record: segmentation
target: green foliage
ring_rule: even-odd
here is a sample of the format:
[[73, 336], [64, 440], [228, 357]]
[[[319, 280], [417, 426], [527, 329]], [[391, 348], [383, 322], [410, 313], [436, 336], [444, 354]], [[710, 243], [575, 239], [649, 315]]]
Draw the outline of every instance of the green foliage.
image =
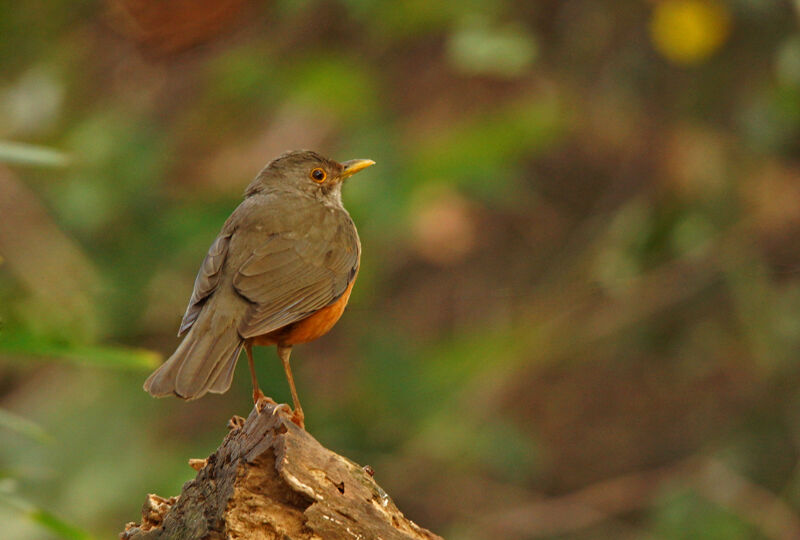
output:
[[[93, 536], [81, 529], [65, 521], [56, 515], [46, 510], [37, 507], [16, 494], [7, 480], [2, 480], [3, 484], [0, 487], [0, 504], [16, 509], [25, 520], [50, 533], [52, 537], [68, 540], [92, 540]], [[6, 533], [11, 528], [6, 522]]]
[[62, 360], [79, 364], [93, 365], [106, 368], [142, 370], [154, 368], [159, 365], [162, 358], [160, 354], [154, 351], [116, 346], [89, 345], [85, 346], [55, 341], [49, 341], [40, 335], [27, 334], [20, 332], [6, 332], [0, 342], [0, 353], [7, 354], [10, 358], [24, 356], [28, 356]]
[[40, 509], [32, 511], [28, 516], [32, 521], [56, 535], [59, 538], [66, 540], [91, 540], [92, 536], [78, 528], [71, 525], [63, 521], [53, 514]]
[[753, 527], [745, 522], [734, 513], [718, 507], [689, 491], [677, 491], [664, 496], [662, 502], [654, 513], [654, 532], [661, 538], [668, 540], [730, 540], [763, 538]]
[[497, 28], [489, 28], [479, 18], [465, 24], [453, 34], [448, 49], [451, 63], [460, 71], [469, 75], [478, 75], [482, 74], [509, 77], [518, 77], [530, 69], [537, 55], [537, 46], [533, 36], [525, 27], [513, 25]]

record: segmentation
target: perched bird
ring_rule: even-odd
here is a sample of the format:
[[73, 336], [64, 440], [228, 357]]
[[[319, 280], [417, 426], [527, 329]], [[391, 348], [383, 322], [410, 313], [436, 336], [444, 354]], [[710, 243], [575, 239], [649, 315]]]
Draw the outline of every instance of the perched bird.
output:
[[229, 389], [241, 348], [247, 353], [252, 380], [254, 402], [270, 401], [258, 388], [252, 355], [252, 345], [276, 345], [291, 389], [294, 408], [291, 419], [303, 428], [304, 418], [289, 363], [292, 346], [319, 338], [332, 328], [344, 311], [359, 269], [360, 243], [356, 228], [341, 199], [342, 183], [350, 176], [374, 164], [373, 160], [357, 159], [340, 163], [310, 151], [290, 151], [270, 162], [246, 188], [243, 201], [226, 221], [202, 263], [178, 335], [183, 341], [169, 359], [151, 374], [143, 388], [155, 397], [174, 395], [187, 400], [197, 399], [208, 392], [223, 393]]

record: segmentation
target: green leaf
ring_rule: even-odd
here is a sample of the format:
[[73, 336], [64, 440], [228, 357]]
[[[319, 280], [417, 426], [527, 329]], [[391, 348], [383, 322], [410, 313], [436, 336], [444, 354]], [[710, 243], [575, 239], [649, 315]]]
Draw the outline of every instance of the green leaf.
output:
[[58, 517], [51, 513], [41, 509], [35, 509], [29, 515], [30, 519], [61, 538], [69, 540], [91, 540], [92, 536], [80, 529], [67, 523]]
[[24, 517], [53, 533], [58, 537], [67, 540], [92, 540], [93, 537], [88, 533], [66, 522], [54, 514], [46, 510], [40, 508], [19, 496], [15, 491], [15, 482], [11, 481], [4, 481], [0, 486], [0, 502], [1, 502], [18, 511]]
[[51, 342], [41, 338], [21, 333], [10, 333], [0, 337], [0, 353], [56, 358], [73, 363], [111, 368], [126, 369], [152, 369], [160, 364], [162, 357], [160, 353], [146, 349], [95, 345], [81, 345]]
[[68, 155], [60, 151], [44, 147], [22, 143], [6, 141], [0, 141], [0, 162], [15, 164], [26, 165], [49, 167], [66, 167], [71, 161]]
[[522, 25], [511, 24], [502, 26], [489, 26], [484, 19], [476, 18], [455, 31], [448, 44], [447, 51], [450, 63], [461, 72], [470, 75], [486, 75], [509, 78], [522, 76], [529, 71], [538, 53], [537, 45], [533, 35]]
[[565, 115], [559, 102], [553, 95], [538, 95], [486, 112], [480, 113], [416, 141], [407, 171], [406, 185], [428, 185], [439, 182], [466, 187], [488, 198], [509, 187], [517, 175], [517, 168], [527, 159], [544, 149], [561, 135], [566, 126]]
[[714, 540], [739, 540], [760, 538], [755, 529], [740, 516], [733, 512], [708, 501], [689, 489], [678, 487], [663, 493], [652, 513], [652, 525], [657, 537], [666, 540], [684, 540], [691, 539]]

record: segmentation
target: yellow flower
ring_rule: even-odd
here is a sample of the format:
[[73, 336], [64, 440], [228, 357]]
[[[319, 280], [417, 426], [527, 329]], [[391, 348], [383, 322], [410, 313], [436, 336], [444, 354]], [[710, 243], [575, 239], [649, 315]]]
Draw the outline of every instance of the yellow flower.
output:
[[657, 3], [650, 22], [650, 32], [654, 47], [660, 54], [673, 63], [684, 65], [694, 65], [703, 62], [721, 47], [729, 35], [731, 20], [729, 12], [723, 4], [710, 0], [664, 0]]

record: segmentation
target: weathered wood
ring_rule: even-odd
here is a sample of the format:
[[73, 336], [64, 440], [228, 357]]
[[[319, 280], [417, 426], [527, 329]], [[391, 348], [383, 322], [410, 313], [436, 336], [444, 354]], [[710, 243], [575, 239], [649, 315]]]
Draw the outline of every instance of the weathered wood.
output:
[[268, 405], [259, 415], [254, 409], [246, 421], [240, 417], [233, 417], [229, 424], [230, 431], [217, 451], [206, 460], [192, 460], [191, 466], [198, 469], [197, 477], [184, 485], [180, 496], [166, 499], [153, 495], [147, 496], [141, 524], [129, 523], [120, 537], [126, 540], [163, 539], [395, 539], [436, 539], [440, 537], [418, 526], [403, 516], [386, 493], [361, 466], [325, 448], [310, 435], [289, 420], [284, 408]]

